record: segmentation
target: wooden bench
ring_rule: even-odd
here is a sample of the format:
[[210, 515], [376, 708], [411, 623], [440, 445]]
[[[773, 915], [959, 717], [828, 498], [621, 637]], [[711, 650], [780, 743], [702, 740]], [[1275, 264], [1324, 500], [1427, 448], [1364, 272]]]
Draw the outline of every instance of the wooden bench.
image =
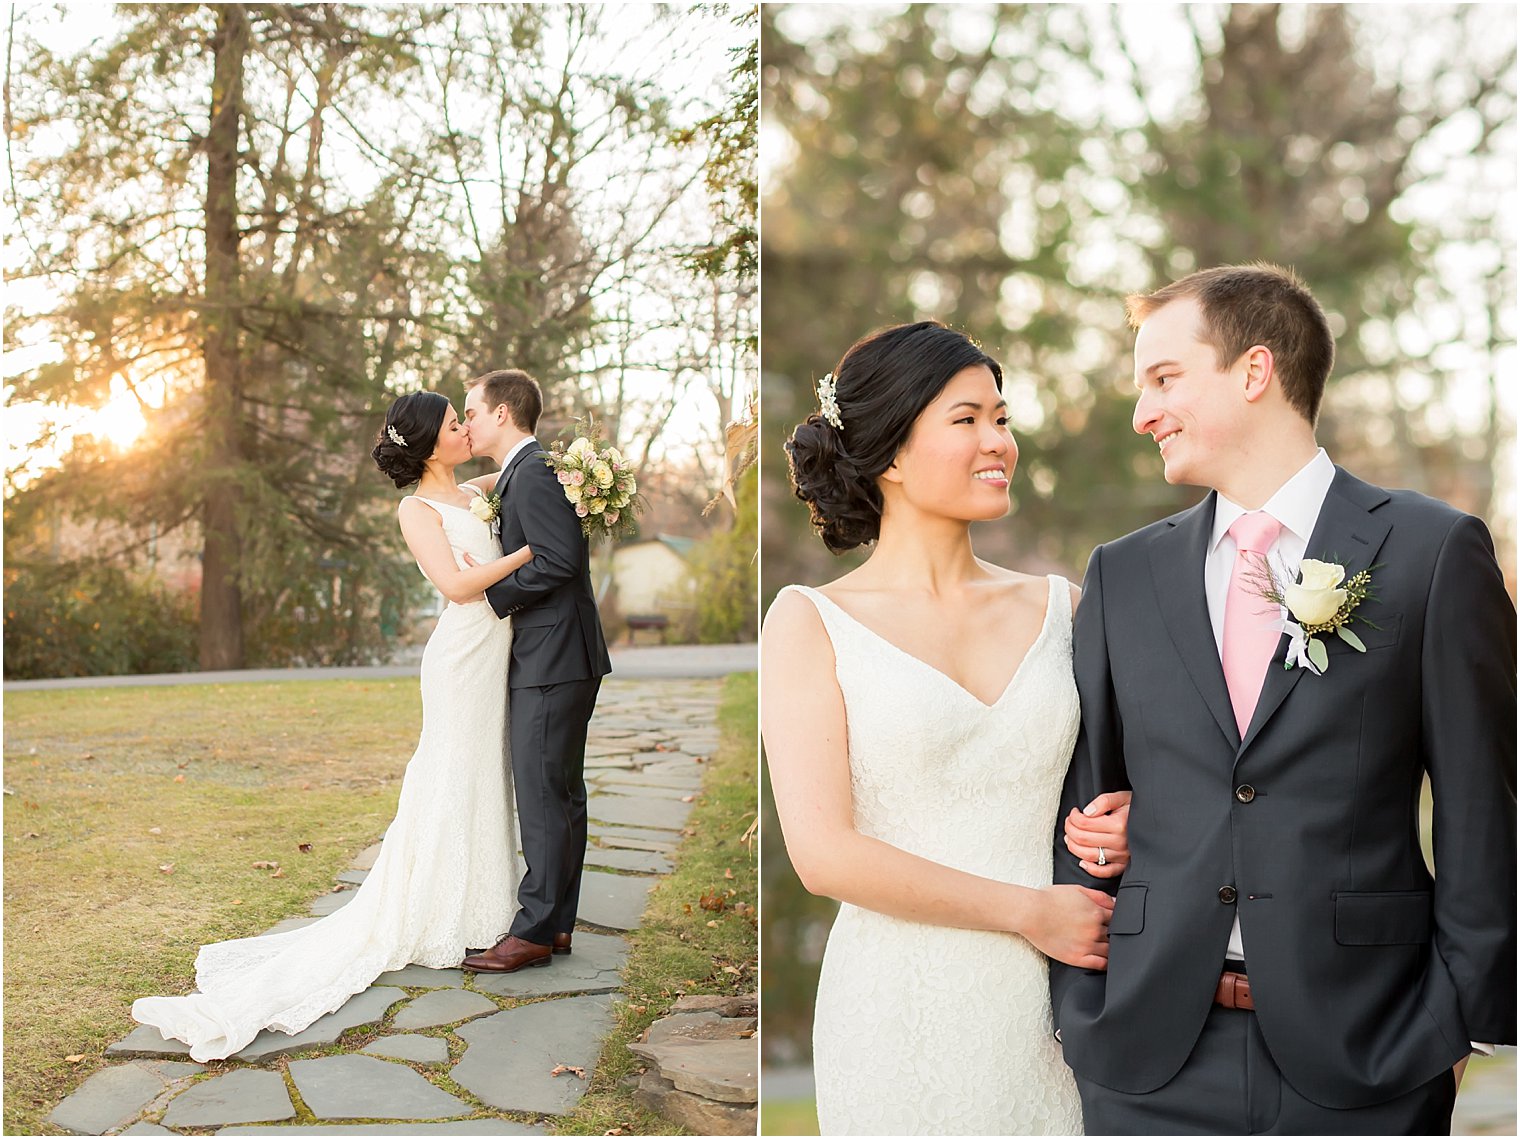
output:
[[625, 624], [627, 631], [627, 644], [634, 644], [636, 631], [648, 630], [657, 632], [659, 637], [659, 643], [664, 644], [665, 634], [669, 624], [669, 618], [662, 614], [633, 614], [625, 617]]

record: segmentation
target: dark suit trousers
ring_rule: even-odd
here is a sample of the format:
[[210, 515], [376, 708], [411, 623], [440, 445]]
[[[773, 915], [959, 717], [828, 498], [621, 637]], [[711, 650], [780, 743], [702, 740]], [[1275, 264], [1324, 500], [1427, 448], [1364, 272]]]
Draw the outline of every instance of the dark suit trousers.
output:
[[1254, 1012], [1213, 1007], [1198, 1042], [1180, 1072], [1162, 1087], [1148, 1094], [1124, 1094], [1077, 1077], [1086, 1133], [1116, 1135], [1448, 1135], [1455, 1098], [1455, 1081], [1449, 1068], [1425, 1084], [1393, 1100], [1363, 1108], [1342, 1110], [1323, 1107], [1301, 1097], [1281, 1076], [1268, 1051]]
[[575, 921], [587, 840], [587, 797], [583, 774], [586, 738], [601, 681], [599, 677], [510, 690], [510, 734], [515, 795], [526, 870], [517, 891], [520, 908], [509, 931], [521, 939], [543, 945], [551, 944], [555, 934], [572, 932]]

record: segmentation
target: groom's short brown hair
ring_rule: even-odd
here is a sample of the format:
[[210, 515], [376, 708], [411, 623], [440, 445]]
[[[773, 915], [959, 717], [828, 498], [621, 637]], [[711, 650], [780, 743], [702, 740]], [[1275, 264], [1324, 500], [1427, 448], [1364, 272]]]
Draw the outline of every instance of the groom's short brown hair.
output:
[[1138, 329], [1145, 319], [1171, 301], [1188, 297], [1197, 298], [1202, 314], [1201, 341], [1214, 347], [1219, 368], [1226, 369], [1251, 347], [1262, 344], [1272, 352], [1275, 370], [1289, 404], [1314, 426], [1334, 358], [1334, 341], [1326, 316], [1305, 285], [1292, 270], [1264, 262], [1241, 266], [1225, 266], [1198, 271], [1149, 294], [1131, 294], [1125, 301], [1130, 327]]
[[518, 428], [531, 434], [535, 431], [543, 406], [542, 390], [536, 380], [520, 369], [505, 369], [492, 371], [468, 380], [465, 385], [466, 391], [482, 386], [487, 410], [492, 410], [503, 404], [507, 405], [509, 414]]

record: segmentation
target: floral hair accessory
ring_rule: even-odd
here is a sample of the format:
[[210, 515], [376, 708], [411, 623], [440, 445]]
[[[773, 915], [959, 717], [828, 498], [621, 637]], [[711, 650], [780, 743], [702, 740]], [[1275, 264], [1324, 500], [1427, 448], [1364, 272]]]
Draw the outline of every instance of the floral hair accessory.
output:
[[818, 381], [817, 388], [821, 417], [837, 430], [842, 430], [842, 421], [836, 397], [836, 382], [831, 372]]
[[391, 441], [400, 446], [407, 447], [406, 441], [393, 425], [387, 425], [386, 430], [387, 434]]

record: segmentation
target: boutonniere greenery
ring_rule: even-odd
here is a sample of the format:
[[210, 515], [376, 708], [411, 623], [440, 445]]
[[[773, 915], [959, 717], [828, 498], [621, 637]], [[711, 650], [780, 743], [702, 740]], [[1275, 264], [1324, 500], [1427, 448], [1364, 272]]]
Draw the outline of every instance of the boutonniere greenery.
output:
[[1328, 669], [1328, 652], [1322, 636], [1333, 633], [1357, 652], [1366, 652], [1366, 646], [1349, 626], [1355, 619], [1374, 629], [1378, 626], [1355, 612], [1364, 600], [1374, 595], [1371, 589], [1373, 567], [1359, 571], [1348, 579], [1343, 564], [1305, 558], [1301, 563], [1297, 582], [1285, 580], [1289, 575], [1278, 576], [1264, 557], [1248, 580], [1254, 592], [1266, 600], [1282, 607], [1290, 615], [1275, 623], [1274, 627], [1290, 636], [1289, 645], [1283, 663], [1286, 669], [1302, 666], [1320, 676]]

